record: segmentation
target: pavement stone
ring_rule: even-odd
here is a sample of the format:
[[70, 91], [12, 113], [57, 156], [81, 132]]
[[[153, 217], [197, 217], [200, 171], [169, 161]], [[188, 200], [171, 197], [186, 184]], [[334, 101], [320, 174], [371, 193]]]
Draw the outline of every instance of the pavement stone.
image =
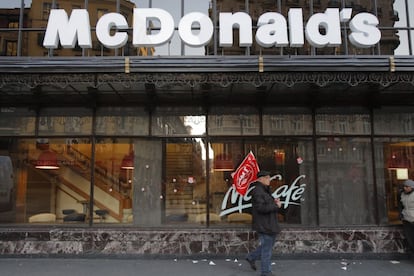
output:
[[[214, 259], [158, 259], [84, 258], [2, 258], [0, 260], [0, 275], [5, 276], [25, 275], [32, 276], [92, 276], [96, 275], [105, 276], [155, 275], [180, 276], [194, 275], [203, 276], [249, 276], [260, 275], [259, 271], [253, 271], [244, 259], [226, 259], [222, 258]], [[364, 276], [369, 275], [382, 276], [399, 275], [403, 276], [414, 275], [414, 260], [410, 259], [396, 260], [354, 260], [304, 259], [280, 260], [274, 259], [272, 265], [272, 269], [275, 275], [292, 276], [302, 275], [307, 276], [352, 276]], [[258, 262], [258, 269], [261, 264]]]

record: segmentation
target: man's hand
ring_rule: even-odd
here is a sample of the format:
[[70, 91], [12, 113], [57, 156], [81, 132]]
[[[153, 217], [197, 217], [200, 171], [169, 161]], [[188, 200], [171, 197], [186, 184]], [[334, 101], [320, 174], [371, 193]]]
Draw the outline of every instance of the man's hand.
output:
[[282, 206], [280, 199], [279, 198], [275, 198], [274, 201], [276, 205], [280, 208], [281, 208], [281, 204]]

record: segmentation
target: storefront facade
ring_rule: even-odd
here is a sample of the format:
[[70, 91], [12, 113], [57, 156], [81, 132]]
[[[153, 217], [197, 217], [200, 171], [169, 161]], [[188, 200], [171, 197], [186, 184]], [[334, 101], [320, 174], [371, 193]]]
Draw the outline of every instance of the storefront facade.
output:
[[[106, 255], [244, 255], [255, 243], [255, 235], [250, 230], [250, 196], [240, 196], [232, 186], [232, 174], [247, 154], [253, 152], [261, 169], [272, 171], [274, 196], [282, 199], [284, 210], [279, 216], [283, 229], [274, 250], [275, 254], [289, 255], [326, 254], [398, 255], [407, 252], [398, 217], [398, 192], [402, 181], [413, 176], [414, 96], [414, 71], [413, 44], [414, 7], [403, 0], [393, 4], [388, 1], [307, 1], [308, 6], [299, 11], [300, 1], [263, 1], [261, 6], [242, 0], [227, 8], [221, 0], [204, 3], [205, 13], [215, 27], [210, 39], [191, 48], [187, 45], [194, 36], [202, 42], [207, 23], [191, 24], [199, 33], [184, 34], [180, 19], [192, 9], [186, 1], [180, 1], [181, 14], [176, 21], [172, 41], [177, 40], [178, 54], [173, 54], [174, 41], [161, 49], [156, 45], [138, 43], [132, 38], [135, 28], [130, 1], [105, 1], [105, 8], [94, 7], [95, 1], [79, 1], [78, 6], [66, 6], [68, 1], [53, 1], [50, 6], [40, 1], [33, 1], [29, 9], [20, 9], [27, 26], [14, 31], [2, 29], [2, 37], [17, 38], [16, 56], [6, 56], [9, 50], [1, 57], [0, 82], [0, 153], [2, 185], [0, 208], [0, 251], [6, 255], [44, 254], [69, 255], [101, 254]], [[108, 47], [109, 37], [91, 35], [92, 47], [55, 48], [45, 40], [32, 46], [34, 33], [47, 34], [49, 9], [87, 10], [90, 18], [100, 18], [111, 11], [123, 15], [128, 25], [128, 40], [122, 45]], [[288, 19], [290, 12], [302, 12], [304, 20], [303, 45], [293, 45], [293, 35], [285, 46], [263, 46], [272, 35], [261, 36], [257, 17], [270, 10], [275, 21], [283, 22], [283, 15], [290, 29], [298, 23]], [[251, 16], [253, 24], [252, 45], [244, 46], [243, 30], [234, 32], [235, 42], [226, 47], [218, 22], [226, 19], [220, 13], [243, 11]], [[381, 37], [371, 46], [361, 46], [362, 40], [347, 38], [357, 24], [358, 15], [378, 18]], [[345, 18], [344, 8], [352, 8], [349, 25], [341, 21], [341, 44], [328, 41], [332, 31], [330, 12]], [[158, 35], [164, 28], [155, 21], [148, 25]], [[324, 30], [312, 35], [311, 23]], [[403, 19], [397, 17], [395, 10], [405, 13]], [[36, 14], [44, 16], [43, 21], [33, 19]], [[147, 8], [156, 7], [150, 0]], [[277, 34], [284, 30], [274, 27]], [[317, 45], [327, 39], [326, 45]]]

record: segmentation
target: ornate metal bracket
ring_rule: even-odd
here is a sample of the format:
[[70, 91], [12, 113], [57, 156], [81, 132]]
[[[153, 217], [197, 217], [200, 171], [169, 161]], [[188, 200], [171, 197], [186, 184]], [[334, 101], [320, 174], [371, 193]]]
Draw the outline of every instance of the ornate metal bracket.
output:
[[0, 74], [0, 89], [5, 89], [14, 87], [27, 88], [32, 89], [41, 86], [45, 86], [54, 87], [58, 89], [63, 89], [70, 85], [83, 85], [86, 87], [98, 88], [104, 84], [119, 84], [126, 88], [131, 87], [134, 83], [153, 84], [157, 87], [161, 88], [171, 84], [192, 87], [198, 87], [204, 84], [216, 85], [222, 87], [226, 87], [232, 84], [249, 84], [253, 87], [259, 87], [271, 83], [282, 84], [288, 87], [293, 87], [297, 84], [311, 83], [321, 87], [336, 83], [347, 84], [352, 87], [362, 84], [371, 83], [387, 87], [396, 83], [406, 83], [414, 86], [414, 72], [374, 72], [295, 72], [241, 73], [195, 73], [191, 74], [185, 73], [131, 73], [127, 74], [119, 73], [104, 74], [100, 73], [94, 74], [90, 73], [80, 74]]

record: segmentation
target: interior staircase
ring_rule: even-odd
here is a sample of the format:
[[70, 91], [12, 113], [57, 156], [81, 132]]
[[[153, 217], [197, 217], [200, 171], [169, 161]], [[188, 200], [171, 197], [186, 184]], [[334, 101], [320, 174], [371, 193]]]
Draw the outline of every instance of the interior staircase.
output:
[[[197, 143], [191, 142], [185, 143], [176, 143], [168, 144], [166, 148], [166, 177], [170, 182], [166, 184], [165, 191], [166, 196], [165, 207], [166, 221], [187, 221], [191, 222], [196, 221], [196, 215], [205, 214], [207, 210], [207, 205], [205, 199], [198, 199], [194, 194], [195, 185], [201, 185], [196, 182], [201, 180], [200, 163], [200, 155], [197, 151]], [[195, 178], [194, 182], [189, 181], [189, 178]]]
[[195, 221], [198, 214], [205, 214], [207, 209], [207, 205], [205, 201], [199, 200], [193, 197], [193, 186], [188, 183], [179, 187], [173, 184], [167, 184], [166, 191], [166, 203], [165, 208], [166, 212], [166, 221]]
[[[52, 171], [43, 170], [37, 173], [43, 174], [47, 177], [55, 177], [58, 183], [57, 188], [59, 192], [63, 193], [66, 198], [74, 203], [70, 206], [63, 206], [63, 209], [72, 208], [74, 206], [79, 206], [79, 202], [90, 202], [90, 196], [91, 162], [90, 158], [73, 148], [69, 147], [63, 152], [59, 150], [60, 161], [65, 166], [61, 168], [59, 173]], [[107, 216], [116, 221], [122, 221], [123, 217], [123, 203], [126, 197], [120, 190], [120, 185], [115, 185], [119, 181], [117, 177], [112, 175], [101, 166], [95, 164], [95, 181], [94, 205], [94, 210], [108, 210]], [[61, 210], [56, 210], [56, 214], [58, 221], [63, 215]], [[52, 147], [49, 149], [56, 152], [60, 149], [55, 149]]]

